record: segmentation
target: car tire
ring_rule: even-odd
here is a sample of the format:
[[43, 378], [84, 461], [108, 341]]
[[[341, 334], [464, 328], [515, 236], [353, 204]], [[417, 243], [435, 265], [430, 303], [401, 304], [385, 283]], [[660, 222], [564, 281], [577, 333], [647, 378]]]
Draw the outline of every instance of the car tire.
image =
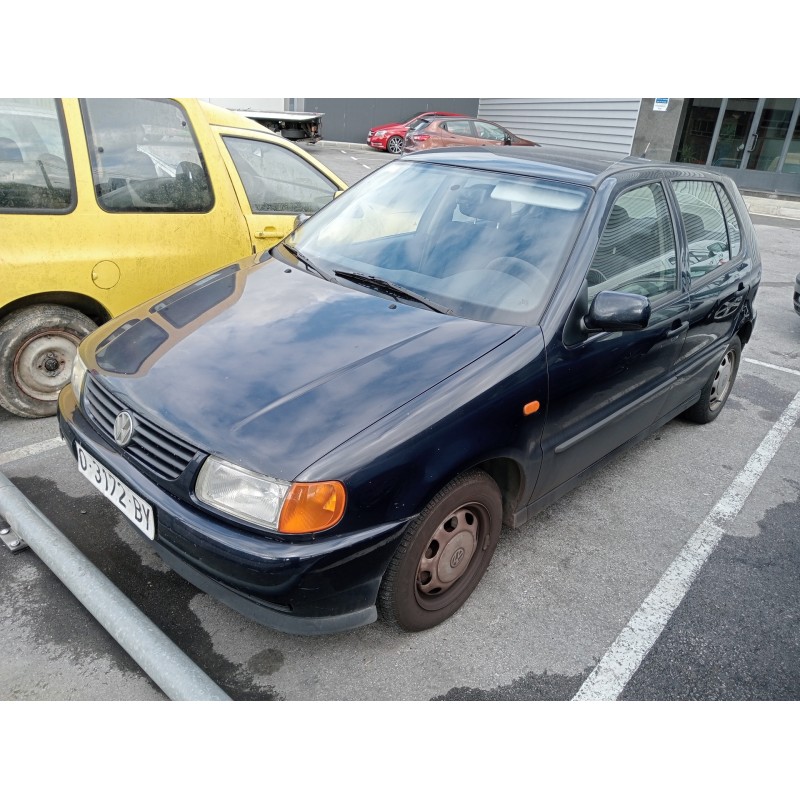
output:
[[476, 470], [457, 477], [436, 495], [405, 533], [385, 573], [378, 596], [378, 607], [383, 619], [395, 627], [408, 631], [421, 631], [439, 624], [454, 614], [467, 600], [487, 569], [499, 539], [502, 523], [502, 497], [497, 485], [484, 471]]
[[97, 326], [83, 314], [71, 308], [55, 305], [43, 304], [11, 312], [0, 324], [0, 406], [18, 416], [30, 419], [55, 415], [59, 391], [69, 381], [78, 343]]
[[397, 155], [401, 154], [403, 152], [404, 138], [400, 136], [391, 136], [387, 142], [386, 148], [387, 152]]
[[738, 371], [742, 349], [741, 342], [738, 336], [734, 336], [729, 343], [724, 355], [715, 368], [704, 387], [699, 400], [684, 412], [682, 416], [689, 421], [699, 424], [706, 424], [717, 418], [728, 399]]

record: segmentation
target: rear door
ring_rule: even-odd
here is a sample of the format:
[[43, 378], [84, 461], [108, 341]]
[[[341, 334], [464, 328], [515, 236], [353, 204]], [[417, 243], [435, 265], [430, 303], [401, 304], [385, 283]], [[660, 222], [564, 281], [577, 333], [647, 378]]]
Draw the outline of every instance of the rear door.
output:
[[686, 250], [683, 256], [685, 267], [690, 276], [691, 307], [688, 318], [689, 328], [685, 345], [676, 366], [678, 381], [675, 394], [675, 406], [697, 394], [706, 382], [714, 365], [723, 354], [723, 350], [740, 323], [745, 300], [752, 287], [753, 273], [751, 260], [743, 247], [739, 221], [723, 183], [711, 180], [674, 180], [671, 184], [686, 242]]

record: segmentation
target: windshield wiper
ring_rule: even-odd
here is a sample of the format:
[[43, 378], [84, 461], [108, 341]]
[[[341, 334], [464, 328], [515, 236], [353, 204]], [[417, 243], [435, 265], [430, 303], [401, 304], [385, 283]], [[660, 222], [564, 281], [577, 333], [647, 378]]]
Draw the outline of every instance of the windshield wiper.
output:
[[332, 274], [315, 265], [306, 255], [296, 248], [282, 241], [281, 245], [287, 250], [299, 261], [304, 265], [307, 271], [313, 272], [322, 278], [331, 282], [338, 283]]
[[451, 315], [455, 312], [450, 309], [406, 288], [387, 280], [359, 272], [340, 270], [335, 270], [334, 275], [368, 287], [377, 289], [396, 299], [403, 298], [415, 301], [439, 313]]

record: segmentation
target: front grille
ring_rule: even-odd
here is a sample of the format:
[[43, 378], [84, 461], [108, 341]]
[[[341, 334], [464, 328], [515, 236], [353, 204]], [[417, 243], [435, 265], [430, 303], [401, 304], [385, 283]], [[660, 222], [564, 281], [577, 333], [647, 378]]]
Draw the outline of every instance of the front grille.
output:
[[182, 474], [197, 453], [197, 448], [153, 424], [128, 408], [91, 376], [87, 376], [84, 395], [85, 408], [89, 418], [100, 432], [110, 441], [114, 442], [114, 423], [117, 416], [122, 410], [128, 410], [135, 419], [134, 436], [124, 450], [131, 458], [159, 477], [173, 481]]

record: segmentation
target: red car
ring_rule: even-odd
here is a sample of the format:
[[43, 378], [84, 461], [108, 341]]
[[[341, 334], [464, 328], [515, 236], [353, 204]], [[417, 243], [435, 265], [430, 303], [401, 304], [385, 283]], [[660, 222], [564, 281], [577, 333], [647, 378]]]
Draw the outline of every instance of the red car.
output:
[[461, 116], [463, 115], [450, 112], [434, 111], [420, 113], [403, 123], [389, 123], [370, 129], [367, 138], [367, 143], [373, 148], [386, 151], [393, 154], [401, 154], [406, 134], [411, 126], [422, 119], [443, 116]]
[[540, 146], [537, 142], [525, 139], [515, 134], [498, 124], [477, 118], [460, 116], [456, 118], [433, 118], [429, 122], [418, 125], [409, 130], [405, 138], [403, 152], [408, 153], [434, 148], [449, 147], [492, 146], [510, 145], [525, 146]]

